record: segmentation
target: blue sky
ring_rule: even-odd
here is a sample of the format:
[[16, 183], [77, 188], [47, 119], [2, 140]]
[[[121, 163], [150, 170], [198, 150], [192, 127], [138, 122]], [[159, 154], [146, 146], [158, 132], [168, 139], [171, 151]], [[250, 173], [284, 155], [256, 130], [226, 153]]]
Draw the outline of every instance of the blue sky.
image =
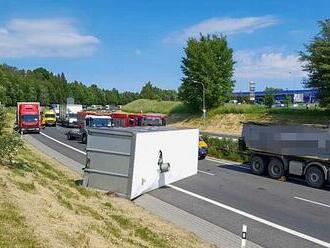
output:
[[164, 1], [141, 0], [137, 1], [120, 1], [102, 0], [91, 1], [49, 0], [9, 1], [0, 0], [0, 62], [27, 69], [31, 69], [42, 66], [56, 73], [64, 72], [69, 80], [78, 80], [88, 84], [95, 83], [104, 88], [117, 88], [121, 90], [139, 90], [148, 79], [161, 88], [178, 88], [182, 76], [180, 65], [186, 38], [201, 33], [223, 33], [227, 35], [230, 47], [234, 48], [234, 56], [237, 63], [235, 67], [236, 90], [247, 90], [249, 80], [256, 81], [258, 91], [268, 86], [284, 88], [302, 88], [301, 81], [304, 76], [296, 55], [318, 30], [317, 21], [330, 17], [330, 0], [305, 0], [297, 1], [273, 0], [199, 1], [195, 0], [177, 1], [168, 0]]

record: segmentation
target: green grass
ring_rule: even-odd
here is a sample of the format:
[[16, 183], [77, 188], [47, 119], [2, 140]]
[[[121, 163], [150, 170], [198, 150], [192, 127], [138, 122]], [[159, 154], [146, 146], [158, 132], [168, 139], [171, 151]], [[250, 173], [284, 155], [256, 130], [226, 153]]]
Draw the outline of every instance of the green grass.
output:
[[128, 228], [132, 228], [134, 226], [132, 222], [126, 217], [121, 215], [117, 215], [113, 214], [115, 215], [111, 215], [111, 218], [115, 220], [121, 227], [126, 229]]
[[128, 112], [139, 113], [142, 109], [143, 113], [160, 113], [164, 114], [181, 113], [190, 113], [191, 111], [188, 106], [179, 101], [163, 101], [144, 99], [138, 99], [123, 106], [121, 110]]
[[35, 237], [33, 233], [25, 223], [25, 219], [20, 213], [17, 207], [13, 204], [7, 201], [8, 202], [0, 202], [0, 247], [42, 247], [38, 242]]
[[64, 197], [62, 195], [59, 191], [56, 195], [57, 201], [64, 207], [70, 210], [73, 210], [73, 206], [72, 206], [71, 202]]
[[36, 189], [34, 182], [28, 183], [21, 182], [17, 181], [14, 181], [14, 184], [20, 189], [26, 192], [33, 193], [37, 190]]
[[167, 247], [166, 241], [162, 238], [153, 232], [148, 228], [146, 227], [142, 227], [144, 228], [137, 228], [135, 231], [135, 235], [144, 240], [152, 244], [153, 247]]
[[[262, 105], [240, 104], [231, 104], [227, 103], [211, 109], [207, 109], [208, 119], [212, 119], [212, 116], [230, 114], [242, 114], [245, 116], [245, 120], [261, 121], [265, 120], [272, 122], [277, 122], [293, 124], [328, 124], [328, 120], [330, 119], [330, 109], [318, 108], [317, 109], [311, 108], [307, 109], [302, 107], [298, 108], [268, 108]], [[192, 117], [195, 117], [198, 110], [193, 111], [190, 107], [178, 101], [162, 101], [143, 99], [138, 99], [122, 107], [123, 111], [138, 113], [142, 110], [145, 113], [159, 113], [176, 116], [176, 118], [171, 118], [171, 122], [174, 122], [188, 120]], [[179, 118], [180, 115], [183, 118]]]
[[239, 104], [226, 104], [222, 105], [210, 110], [209, 112], [209, 116], [212, 116], [218, 114], [239, 114], [258, 113], [267, 113], [267, 108], [263, 106], [255, 105], [243, 104], [237, 105]]
[[102, 215], [101, 215], [95, 210], [90, 207], [87, 206], [82, 204], [75, 204], [75, 210], [79, 212], [78, 213], [88, 214], [88, 215], [97, 220], [99, 220], [103, 219]]

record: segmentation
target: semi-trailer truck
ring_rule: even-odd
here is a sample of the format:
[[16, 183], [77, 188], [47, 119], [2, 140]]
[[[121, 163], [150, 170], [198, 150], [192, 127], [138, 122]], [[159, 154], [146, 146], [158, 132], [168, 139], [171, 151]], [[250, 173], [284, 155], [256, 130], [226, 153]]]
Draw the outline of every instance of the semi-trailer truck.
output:
[[39, 133], [40, 131], [41, 120], [40, 119], [40, 103], [38, 102], [18, 102], [17, 105], [16, 119], [16, 123], [18, 131], [22, 133], [33, 132]]
[[82, 111], [82, 105], [78, 104], [61, 104], [59, 107], [59, 122], [63, 125], [61, 126], [72, 127], [76, 127], [78, 126], [77, 121], [77, 113], [81, 111]]
[[259, 175], [268, 174], [271, 178], [278, 179], [284, 176], [293, 175], [303, 178], [309, 186], [318, 188], [323, 186], [326, 182], [330, 182], [330, 134], [328, 126], [314, 125], [286, 125], [248, 122], [243, 124], [242, 136], [239, 140], [239, 149], [249, 156], [249, 162], [252, 173]]

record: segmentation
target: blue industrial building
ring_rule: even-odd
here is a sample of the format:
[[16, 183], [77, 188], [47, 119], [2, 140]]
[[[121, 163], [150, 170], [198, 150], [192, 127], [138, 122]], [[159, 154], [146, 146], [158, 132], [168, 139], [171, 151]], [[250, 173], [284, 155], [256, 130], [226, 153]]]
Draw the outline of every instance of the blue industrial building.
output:
[[[318, 100], [317, 99], [318, 90], [314, 89], [303, 89], [299, 90], [277, 90], [275, 93], [275, 98], [276, 102], [283, 103], [284, 100], [287, 95], [291, 96], [292, 101], [295, 103], [314, 103]], [[263, 98], [265, 97], [265, 92], [263, 91], [256, 91], [255, 94], [255, 102], [260, 103], [258, 102], [263, 102]], [[232, 94], [237, 97], [239, 96], [248, 97], [250, 96], [250, 92], [236, 92]]]

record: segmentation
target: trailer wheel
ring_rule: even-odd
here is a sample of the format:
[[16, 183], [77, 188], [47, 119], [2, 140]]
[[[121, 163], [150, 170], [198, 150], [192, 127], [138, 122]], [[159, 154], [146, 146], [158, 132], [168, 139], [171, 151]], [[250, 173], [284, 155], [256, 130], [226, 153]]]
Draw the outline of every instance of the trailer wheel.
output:
[[319, 188], [322, 187], [325, 181], [325, 177], [323, 172], [319, 167], [315, 166], [312, 166], [308, 168], [305, 175], [305, 179], [309, 187], [310, 186], [315, 188]]
[[265, 173], [266, 167], [264, 159], [260, 156], [253, 156], [251, 160], [251, 164], [250, 167], [253, 174], [261, 175]]
[[67, 138], [68, 140], [72, 140], [72, 137], [69, 131], [67, 134]]
[[268, 173], [270, 177], [274, 179], [278, 179], [284, 176], [284, 167], [282, 162], [277, 158], [272, 158], [269, 163], [268, 166]]

